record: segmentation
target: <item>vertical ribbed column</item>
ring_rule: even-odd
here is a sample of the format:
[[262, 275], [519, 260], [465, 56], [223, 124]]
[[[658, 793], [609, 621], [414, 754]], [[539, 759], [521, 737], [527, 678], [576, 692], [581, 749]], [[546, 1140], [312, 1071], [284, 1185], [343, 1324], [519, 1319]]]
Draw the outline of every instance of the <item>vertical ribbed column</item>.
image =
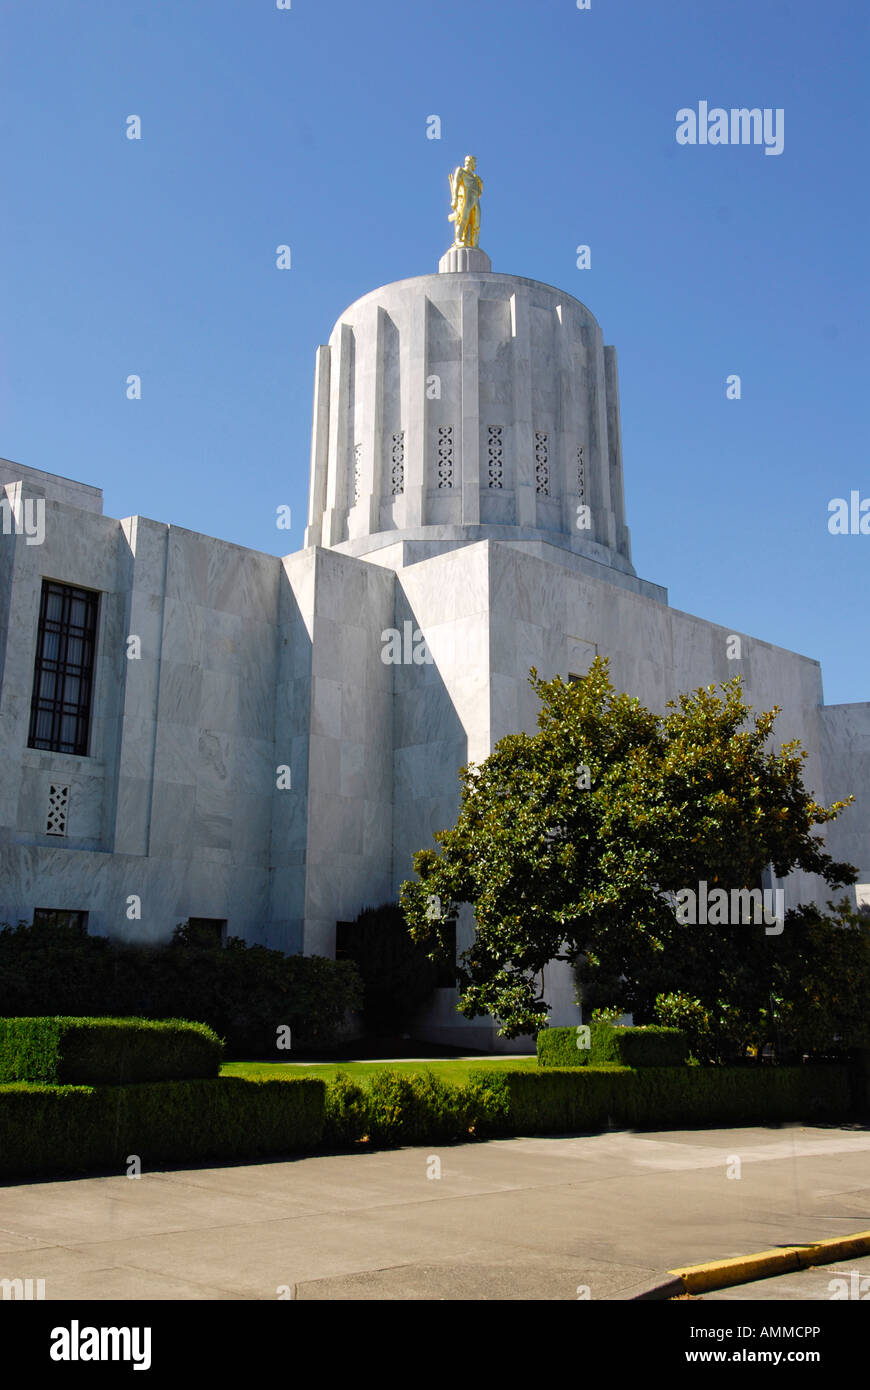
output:
[[[366, 325], [356, 327], [354, 342], [354, 368], [357, 400], [355, 412], [349, 415], [347, 451], [348, 465], [353, 474], [348, 479], [350, 510], [348, 520], [348, 538], [353, 539], [379, 530], [382, 491], [385, 340], [386, 312], [380, 305], [375, 308], [373, 336]], [[355, 359], [359, 350], [360, 360]]]
[[404, 454], [404, 525], [411, 527], [423, 525], [426, 481], [426, 385], [428, 354], [428, 326], [430, 302], [427, 295], [422, 294], [414, 298], [411, 307], [409, 330], [410, 335], [409, 350], [402, 358], [408, 362], [407, 382], [402, 387], [407, 394], [403, 406], [403, 419], [405, 423]]
[[509, 441], [510, 457], [508, 465], [513, 477], [516, 501], [516, 525], [532, 528], [536, 526], [536, 495], [532, 419], [532, 376], [530, 354], [530, 332], [527, 294], [522, 289], [513, 293], [510, 300], [513, 341], [512, 365], [513, 425]]
[[558, 455], [556, 462], [561, 501], [561, 524], [563, 532], [570, 534], [575, 532], [577, 516], [577, 468], [576, 463], [578, 404], [577, 382], [574, 375], [571, 342], [572, 319], [569, 306], [561, 304], [556, 307], [555, 343], [558, 384], [558, 395], [556, 432]]
[[115, 854], [146, 856], [150, 853], [151, 827], [160, 714], [160, 696], [169, 551], [169, 527], [137, 516], [120, 522], [128, 548], [121, 565], [122, 582], [126, 592], [125, 630], [141, 636], [143, 654], [139, 660], [124, 662], [124, 687], [119, 749], [116, 770], [115, 820], [112, 847]]
[[381, 505], [385, 490], [384, 481], [384, 408], [386, 311], [378, 305], [376, 325], [375, 362], [372, 386], [373, 392], [373, 413], [370, 457], [366, 459], [363, 471], [362, 496], [366, 496], [365, 489], [369, 488], [369, 503], [368, 508], [371, 532], [376, 532], [380, 527]]
[[587, 348], [587, 368], [589, 437], [588, 456], [589, 473], [588, 478], [593, 527], [592, 538], [604, 545], [613, 545], [613, 529], [607, 436], [607, 415], [603, 351], [599, 331], [584, 336]]
[[308, 520], [304, 541], [305, 546], [321, 544], [323, 518], [326, 501], [329, 434], [329, 407], [331, 355], [329, 345], [320, 345], [316, 352], [310, 470], [311, 468]]
[[626, 525], [622, 457], [617, 356], [615, 346], [604, 346], [605, 384], [607, 408], [607, 429], [611, 502], [614, 514], [616, 531], [615, 544], [620, 553], [630, 560], [630, 545]]
[[480, 516], [480, 459], [478, 294], [476, 290], [463, 290], [461, 298], [461, 467], [462, 489], [462, 525], [478, 525]]
[[353, 333], [349, 325], [342, 322], [339, 328], [338, 380], [331, 379], [329, 407], [329, 433], [327, 491], [323, 530], [323, 543], [328, 546], [338, 543], [343, 537], [346, 522], [348, 490], [348, 421], [352, 404], [351, 373]]

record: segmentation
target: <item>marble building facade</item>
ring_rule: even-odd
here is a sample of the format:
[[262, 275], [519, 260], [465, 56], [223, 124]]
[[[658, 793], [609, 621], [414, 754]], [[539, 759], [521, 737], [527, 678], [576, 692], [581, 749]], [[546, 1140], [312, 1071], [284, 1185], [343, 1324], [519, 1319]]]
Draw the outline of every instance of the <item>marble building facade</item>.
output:
[[[347, 309], [316, 356], [309, 515], [303, 550], [279, 559], [144, 517], [107, 518], [98, 488], [0, 460], [4, 522], [0, 554], [0, 922], [31, 921], [35, 912], [82, 912], [90, 932], [159, 942], [188, 917], [286, 951], [333, 955], [337, 924], [395, 895], [416, 851], [456, 818], [459, 765], [484, 758], [503, 734], [535, 728], [536, 705], [527, 674], [583, 674], [595, 653], [609, 656], [613, 683], [660, 711], [678, 692], [742, 674], [751, 704], [782, 706], [776, 739], [800, 738], [809, 753], [804, 780], [825, 803], [853, 793], [857, 802], [827, 833], [829, 852], [858, 865], [861, 888], [870, 883], [870, 704], [825, 706], [818, 662], [741, 633], [741, 660], [728, 659], [728, 631], [668, 605], [666, 589], [638, 577], [632, 565], [624, 496], [616, 354], [587, 308], [567, 293], [533, 280], [493, 273], [484, 252], [445, 256], [438, 272], [375, 289]], [[499, 1048], [492, 1023], [457, 1016], [454, 990], [442, 990], [420, 1023], [421, 1034], [471, 1047]], [[549, 983], [554, 1022], [579, 1022], [568, 972], [554, 965]], [[786, 903], [827, 897], [823, 884], [798, 874], [785, 881]], [[41, 544], [22, 525], [27, 503], [45, 518]], [[402, 634], [404, 661], [384, 660], [388, 632]], [[460, 950], [474, 929], [466, 909], [458, 921]]]

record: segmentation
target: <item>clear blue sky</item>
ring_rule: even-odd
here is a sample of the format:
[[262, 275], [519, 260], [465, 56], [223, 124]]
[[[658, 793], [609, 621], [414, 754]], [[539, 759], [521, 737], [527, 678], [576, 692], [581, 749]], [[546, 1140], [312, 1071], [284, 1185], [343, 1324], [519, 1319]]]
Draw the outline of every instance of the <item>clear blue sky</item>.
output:
[[[283, 12], [273, 0], [18, 0], [0, 5], [3, 143], [0, 455], [103, 487], [107, 515], [143, 514], [279, 555], [300, 548], [305, 520], [314, 351], [347, 303], [383, 282], [433, 271], [452, 234], [446, 219], [446, 171], [473, 151], [485, 184], [481, 242], [497, 269], [558, 285], [586, 302], [619, 352], [627, 509], [637, 573], [669, 588], [672, 605], [822, 660], [828, 702], [870, 700], [869, 536], [830, 536], [827, 501], [856, 489], [867, 498], [868, 5], [857, 0], [728, 0], [593, 0], [588, 12], [572, 1], [296, 0]], [[784, 108], [784, 152], [769, 157], [757, 146], [678, 146], [675, 113], [704, 99], [712, 106]], [[725, 400], [727, 374], [741, 374], [742, 400]], [[292, 246], [292, 270], [275, 269], [275, 247]], [[142, 376], [142, 401], [125, 399], [128, 374]], [[279, 504], [292, 506], [293, 530], [275, 529]], [[576, 269], [575, 246], [591, 245], [592, 269]], [[124, 137], [129, 114], [142, 117], [142, 141]], [[426, 116], [441, 116], [442, 139], [426, 139]]]

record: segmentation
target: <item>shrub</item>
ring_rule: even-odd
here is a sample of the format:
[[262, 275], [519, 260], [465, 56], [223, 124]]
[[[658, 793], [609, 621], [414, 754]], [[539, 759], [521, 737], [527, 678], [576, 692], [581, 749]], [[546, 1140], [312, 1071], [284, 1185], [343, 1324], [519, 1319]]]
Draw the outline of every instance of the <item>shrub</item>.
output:
[[582, 1068], [474, 1073], [479, 1083], [494, 1089], [499, 1080], [506, 1089], [506, 1108], [500, 1117], [501, 1133], [528, 1134], [536, 1133], [599, 1132], [609, 1126], [645, 1129], [779, 1123], [786, 1120], [844, 1119], [854, 1112], [848, 1068], [841, 1066], [811, 1066], [780, 1068], [713, 1068], [685, 1067], [633, 1069], [589, 1066]]
[[358, 968], [364, 987], [363, 1014], [366, 1030], [377, 1035], [390, 1035], [404, 1028], [434, 991], [438, 978], [437, 968], [422, 948], [414, 943], [400, 908], [395, 904], [388, 903], [376, 908], [365, 908], [346, 933], [346, 955]]
[[291, 1027], [294, 1053], [327, 1046], [337, 1040], [349, 1010], [359, 1007], [363, 987], [353, 963], [287, 954], [231, 937], [223, 948], [203, 945], [184, 926], [177, 929], [170, 945], [133, 946], [82, 933], [73, 928], [48, 926], [0, 928], [0, 1016], [65, 1015], [151, 1018], [184, 1017], [205, 1023], [226, 1039], [229, 1055], [275, 1056], [278, 1026]]
[[657, 1027], [620, 1027], [601, 1020], [590, 1023], [590, 1046], [586, 1048], [576, 1046], [582, 1039], [576, 1027], [550, 1028], [541, 1031], [536, 1038], [539, 1067], [567, 1067], [608, 1065], [638, 1067], [673, 1067], [685, 1063], [687, 1055], [686, 1035], [677, 1029]]
[[470, 1122], [468, 1115], [468, 1097], [464, 1089], [438, 1079], [432, 1073], [404, 1074], [384, 1069], [374, 1073], [368, 1093], [369, 1113], [369, 1135], [373, 1144], [384, 1146], [442, 1141], [467, 1136]]
[[323, 1136], [325, 1082], [310, 1077], [263, 1081], [221, 1076], [217, 1078], [120, 1086], [79, 1087], [21, 1083], [0, 1086], [0, 1174], [9, 1175], [87, 1171], [96, 1168], [125, 1170], [130, 1153], [138, 1155], [145, 1170], [164, 1163], [186, 1163], [212, 1158], [249, 1158], [301, 1152], [317, 1147]]
[[367, 1093], [364, 1087], [351, 1079], [347, 1073], [339, 1072], [326, 1084], [324, 1140], [330, 1144], [346, 1145], [362, 1139], [369, 1131], [369, 1105]]
[[120, 1084], [136, 1082], [216, 1077], [219, 1072], [224, 1044], [207, 1025], [176, 1020], [153, 1021], [140, 1019], [44, 1017], [0, 1018], [0, 1082], [28, 1081], [55, 1084]]
[[660, 994], [656, 997], [654, 1011], [657, 1022], [664, 1027], [681, 1030], [685, 1034], [691, 1055], [699, 1060], [707, 1060], [711, 1051], [712, 1041], [712, 1019], [710, 1013], [697, 998], [686, 994], [678, 993]]

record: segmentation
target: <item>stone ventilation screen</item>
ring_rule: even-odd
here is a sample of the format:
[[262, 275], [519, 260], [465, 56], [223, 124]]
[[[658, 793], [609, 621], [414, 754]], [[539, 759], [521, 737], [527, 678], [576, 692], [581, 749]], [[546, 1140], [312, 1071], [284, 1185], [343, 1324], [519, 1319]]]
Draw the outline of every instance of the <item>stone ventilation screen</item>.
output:
[[66, 785], [50, 784], [49, 789], [48, 809], [46, 827], [46, 834], [52, 835], [65, 836], [67, 832], [67, 821], [70, 787]]
[[577, 446], [577, 487], [578, 497], [581, 504], [585, 503], [585, 472], [584, 453], [583, 446]]
[[548, 437], [547, 432], [535, 431], [535, 440], [536, 493], [545, 496], [549, 496], [550, 490], [550, 477], [548, 449]]
[[454, 438], [453, 425], [438, 426], [438, 488], [453, 488], [454, 459]]
[[391, 490], [393, 496], [402, 494], [404, 489], [404, 430], [391, 433]]
[[491, 425], [488, 428], [488, 440], [487, 444], [488, 456], [488, 469], [489, 487], [499, 489], [503, 488], [503, 427]]
[[355, 444], [354, 449], [353, 474], [353, 503], [356, 504], [359, 500], [360, 495], [361, 475], [362, 444]]

